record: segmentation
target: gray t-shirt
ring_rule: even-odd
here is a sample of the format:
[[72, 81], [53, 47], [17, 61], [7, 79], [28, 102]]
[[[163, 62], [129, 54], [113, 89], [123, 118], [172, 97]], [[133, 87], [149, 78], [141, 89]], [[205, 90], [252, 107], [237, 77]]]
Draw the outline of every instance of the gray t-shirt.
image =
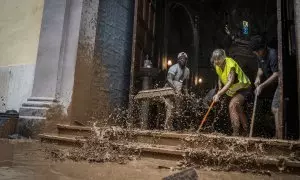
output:
[[176, 64], [175, 64], [169, 68], [168, 73], [173, 74], [175, 76], [173, 82], [175, 86], [176, 89], [180, 90], [182, 89], [182, 85], [183, 81], [189, 79], [190, 71], [186, 66], [183, 70], [178, 63]]

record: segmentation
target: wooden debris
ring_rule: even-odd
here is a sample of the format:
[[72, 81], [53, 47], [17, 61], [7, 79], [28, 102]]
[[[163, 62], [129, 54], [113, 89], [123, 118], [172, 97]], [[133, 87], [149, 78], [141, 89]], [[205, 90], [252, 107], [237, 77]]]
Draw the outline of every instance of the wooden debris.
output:
[[158, 88], [160, 89], [155, 89], [139, 91], [139, 92], [134, 98], [135, 100], [139, 100], [151, 98], [157, 98], [169, 96], [174, 96], [175, 94], [175, 93], [172, 88]]

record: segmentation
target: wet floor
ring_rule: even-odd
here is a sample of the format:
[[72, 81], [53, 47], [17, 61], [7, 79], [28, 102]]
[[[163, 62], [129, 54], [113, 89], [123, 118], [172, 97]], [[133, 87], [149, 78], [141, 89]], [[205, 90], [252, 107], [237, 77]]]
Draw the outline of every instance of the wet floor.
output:
[[[143, 158], [129, 162], [128, 164], [106, 163], [95, 164], [84, 162], [62, 161], [53, 161], [46, 158], [44, 151], [45, 146], [38, 142], [28, 141], [0, 141], [0, 179], [3, 180], [78, 180], [99, 180], [103, 179], [122, 180], [130, 180], [143, 179], [152, 180], [161, 179], [173, 173], [170, 169], [159, 169], [158, 166], [172, 167], [176, 166], [176, 162], [169, 160], [161, 160], [149, 158]], [[268, 180], [275, 179], [281, 180], [286, 179], [300, 180], [299, 176], [276, 173], [277, 174], [272, 173], [271, 176], [265, 175], [259, 175], [251, 173], [212, 171], [205, 169], [199, 169], [198, 173], [201, 180], [210, 180], [215, 179], [230, 180], [234, 179], [253, 180], [264, 179]]]

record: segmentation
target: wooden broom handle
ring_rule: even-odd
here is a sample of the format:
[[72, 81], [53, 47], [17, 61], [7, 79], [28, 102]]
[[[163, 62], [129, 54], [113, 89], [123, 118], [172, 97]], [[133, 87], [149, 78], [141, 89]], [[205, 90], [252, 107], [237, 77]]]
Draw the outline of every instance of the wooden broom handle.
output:
[[212, 108], [215, 103], [215, 101], [212, 101], [212, 102], [209, 108], [202, 121], [201, 122], [200, 127], [199, 125], [198, 133], [200, 131], [204, 123], [205, 122], [208, 115]]

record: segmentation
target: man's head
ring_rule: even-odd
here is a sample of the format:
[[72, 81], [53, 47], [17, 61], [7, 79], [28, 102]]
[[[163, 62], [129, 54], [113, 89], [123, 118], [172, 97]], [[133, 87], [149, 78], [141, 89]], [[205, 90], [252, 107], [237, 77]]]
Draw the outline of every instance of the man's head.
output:
[[264, 56], [266, 51], [265, 51], [267, 46], [265, 45], [267, 45], [266, 40], [262, 37], [258, 35], [256, 36], [254, 36], [251, 38], [250, 47], [252, 51], [256, 56], [260, 58]]
[[211, 63], [216, 66], [221, 66], [223, 65], [225, 61], [226, 55], [225, 51], [222, 49], [215, 49], [212, 54], [211, 59]]
[[184, 52], [180, 52], [177, 57], [178, 61], [178, 63], [181, 67], [185, 67], [187, 62], [188, 58], [187, 54]]

